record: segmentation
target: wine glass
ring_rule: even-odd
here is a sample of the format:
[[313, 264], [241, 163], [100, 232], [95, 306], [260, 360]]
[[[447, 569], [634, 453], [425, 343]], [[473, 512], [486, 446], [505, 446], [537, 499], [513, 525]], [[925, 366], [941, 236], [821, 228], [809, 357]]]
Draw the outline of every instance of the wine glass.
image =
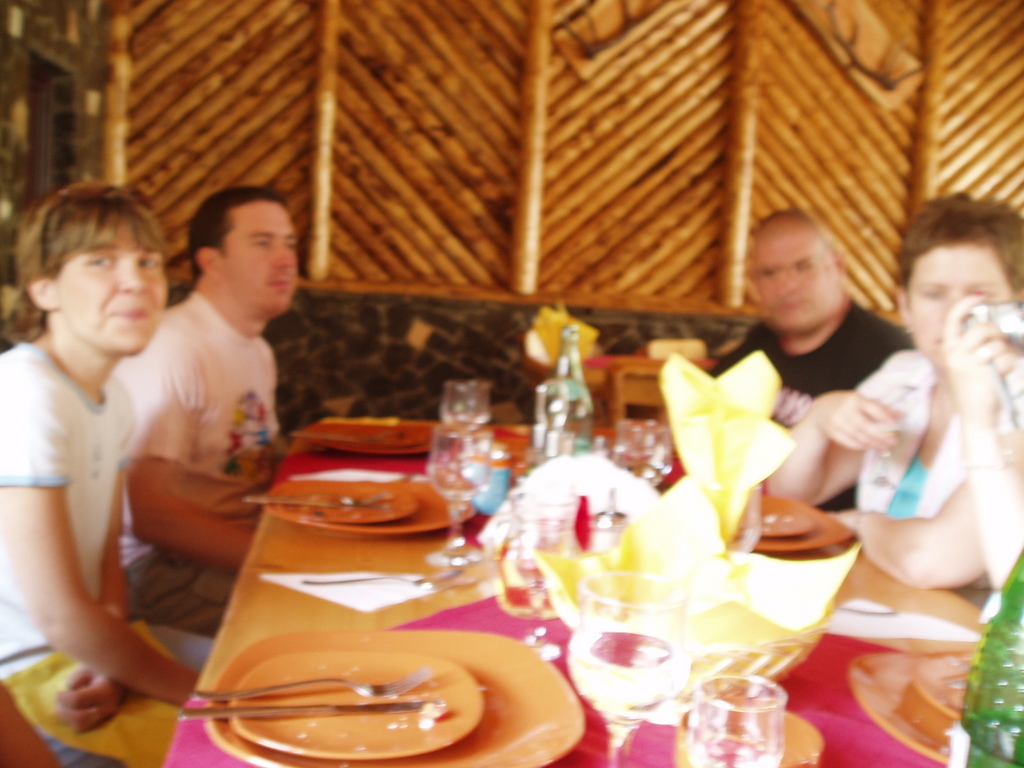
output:
[[449, 380], [444, 383], [440, 411], [441, 422], [445, 424], [485, 424], [491, 419], [490, 400], [491, 382], [479, 379]]
[[[895, 488], [896, 484], [889, 476], [891, 469], [893, 452], [893, 448], [885, 448], [879, 453], [876, 471], [872, 484], [881, 488]], [[894, 395], [882, 403], [893, 408], [900, 409], [904, 406], [907, 399], [916, 389], [911, 385], [905, 385]], [[884, 427], [887, 432], [895, 434], [901, 433], [904, 428], [904, 416]]]
[[613, 459], [615, 464], [648, 481], [652, 486], [657, 487], [672, 468], [673, 444], [670, 430], [666, 425], [652, 419], [620, 419], [616, 425], [616, 436], [613, 448]]
[[760, 676], [716, 676], [703, 679], [694, 686], [691, 707], [685, 727], [685, 741], [688, 758], [693, 768], [779, 768], [784, 754], [784, 722], [787, 694], [778, 684]]
[[[505, 530], [498, 534], [494, 557], [498, 605], [509, 615], [538, 622], [558, 617], [551, 602], [544, 576], [536, 560], [536, 552], [544, 552], [569, 557], [576, 553], [575, 520], [579, 505], [579, 495], [571, 489], [562, 489], [553, 495], [536, 496], [520, 489], [512, 494], [512, 516], [505, 524]], [[522, 640], [543, 659], [549, 661], [556, 659], [561, 655], [561, 648], [546, 639], [546, 628], [536, 623]]]
[[752, 551], [760, 540], [763, 532], [762, 504], [763, 492], [763, 484], [760, 483], [750, 488], [743, 512], [731, 539], [726, 543], [726, 547], [729, 552], [742, 553], [748, 553]]
[[630, 572], [606, 572], [584, 577], [578, 584], [579, 620], [570, 640], [568, 664], [570, 675], [577, 689], [602, 715], [609, 732], [608, 752], [610, 768], [621, 768], [631, 737], [640, 723], [659, 705], [675, 698], [686, 683], [691, 662], [683, 644], [687, 610], [687, 597], [682, 588], [659, 576]]
[[491, 430], [463, 425], [442, 425], [435, 426], [432, 435], [431, 448], [427, 463], [427, 475], [434, 487], [446, 499], [450, 520], [447, 541], [443, 548], [428, 555], [426, 560], [432, 565], [461, 567], [481, 560], [480, 550], [468, 544], [463, 532], [462, 521], [471, 499], [488, 483], [491, 471], [490, 454], [493, 436]]

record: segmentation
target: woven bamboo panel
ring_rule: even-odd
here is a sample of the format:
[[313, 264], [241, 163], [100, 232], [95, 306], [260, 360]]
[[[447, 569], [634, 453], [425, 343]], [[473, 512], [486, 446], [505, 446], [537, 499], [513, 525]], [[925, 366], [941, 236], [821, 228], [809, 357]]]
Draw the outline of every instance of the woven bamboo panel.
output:
[[975, 196], [999, 199], [1008, 202], [1019, 210], [1024, 210], [1024, 5], [1018, 2], [995, 2], [991, 0], [953, 0], [949, 17], [950, 33], [947, 71], [942, 106], [939, 193], [968, 192]]
[[[792, 13], [788, 3], [772, 0], [765, 15], [766, 50], [764, 78], [759, 117], [753, 214], [755, 221], [778, 209], [795, 206], [813, 212], [829, 227], [846, 257], [851, 291], [859, 304], [885, 310], [894, 310], [895, 256], [906, 221], [906, 197], [911, 173], [910, 154], [916, 117], [914, 101], [892, 112], [879, 107], [831, 57], [814, 34]], [[902, 23], [920, 24], [916, 13], [892, 14], [891, 18]], [[918, 29], [900, 29], [897, 36], [917, 40]]]
[[[1004, 199], [1024, 211], [1024, 4], [1002, 0], [950, 0], [942, 14], [929, 13], [939, 0], [841, 0], [870, 10], [898, 47], [918, 61], [933, 62], [931, 82], [889, 108], [872, 97], [800, 11], [805, 0], [763, 0], [749, 35], [738, 41], [744, 0], [636, 0], [629, 5], [645, 16], [590, 59], [572, 54], [563, 27], [592, 0], [553, 0], [554, 25], [549, 37], [535, 22], [545, 0], [339, 0], [336, 37], [323, 18], [326, 0], [132, 0], [128, 174], [154, 201], [176, 251], [183, 247], [185, 226], [201, 196], [232, 183], [271, 183], [286, 195], [301, 235], [315, 231], [320, 256], [316, 276], [341, 287], [513, 298], [527, 269], [537, 284], [522, 292], [581, 304], [733, 311], [747, 248], [736, 244], [746, 230], [726, 226], [749, 199], [752, 222], [781, 207], [800, 206], [818, 215], [833, 232], [847, 260], [851, 291], [860, 304], [885, 311], [894, 309], [895, 255], [915, 199], [959, 191]], [[525, 257], [514, 241], [521, 235], [524, 158], [540, 125], [539, 239]], [[736, 87], [738, 50], [758, 52], [756, 88]], [[545, 86], [526, 73], [548, 73], [542, 121], [532, 123], [527, 88]], [[734, 143], [735, 116], [745, 109], [756, 127], [752, 146]], [[315, 109], [317, 83], [336, 96], [336, 111]], [[552, 58], [527, 57], [527, 46], [550, 37]], [[753, 157], [742, 175], [729, 171], [748, 150]], [[595, 7], [622, 9], [618, 0], [593, 0]], [[317, 155], [316, 134], [328, 137]]]
[[524, 39], [525, 4], [514, 0], [342, 0], [343, 27], [338, 53], [338, 117], [334, 146], [331, 278], [389, 284], [494, 287], [508, 285], [510, 218], [518, 165], [518, 83]]
[[271, 184], [285, 195], [300, 234], [308, 228], [309, 194], [308, 170], [312, 139], [312, 91], [316, 53], [314, 0], [233, 0], [230, 4], [199, 0], [136, 0], [132, 7], [132, 72], [128, 166], [130, 180], [150, 197], [168, 233], [173, 255], [185, 249], [187, 224], [197, 205], [209, 193], [234, 184]]
[[[728, 86], [733, 25], [730, 3], [719, 0], [665, 0], [629, 34], [591, 60], [589, 77], [584, 80], [557, 51], [552, 65], [540, 290], [570, 296], [597, 295], [672, 298], [711, 294], [722, 219], [723, 195], [722, 163], [728, 119]], [[561, 3], [559, 13], [565, 18], [577, 4]]]

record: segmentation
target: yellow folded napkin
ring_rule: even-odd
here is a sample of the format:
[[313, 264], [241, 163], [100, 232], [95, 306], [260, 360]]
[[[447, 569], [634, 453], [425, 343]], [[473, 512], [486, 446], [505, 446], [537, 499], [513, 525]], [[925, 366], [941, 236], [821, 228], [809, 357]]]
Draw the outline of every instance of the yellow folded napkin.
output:
[[579, 328], [579, 346], [582, 359], [586, 359], [589, 355], [599, 334], [597, 329], [574, 318], [568, 313], [563, 303], [559, 302], [557, 307], [542, 306], [539, 310], [533, 325], [533, 329], [541, 340], [551, 362], [556, 360], [560, 350], [562, 328], [569, 324], [576, 324]]
[[754, 554], [729, 553], [726, 547], [750, 489], [773, 472], [793, 447], [787, 431], [770, 421], [771, 404], [779, 387], [777, 375], [764, 355], [755, 352], [716, 381], [681, 357], [671, 357], [662, 372], [662, 386], [675, 439], [688, 474], [660, 498], [653, 509], [628, 526], [618, 547], [607, 552], [573, 559], [540, 554], [555, 609], [570, 626], [577, 620], [576, 584], [583, 576], [602, 571], [627, 570], [659, 574], [686, 586], [690, 596], [690, 639], [695, 645], [732, 644], [758, 644], [777, 640], [820, 625], [831, 612], [834, 596], [856, 558], [856, 547], [837, 557], [813, 561], [785, 561]]
[[690, 599], [690, 639], [699, 646], [720, 643], [752, 644], [770, 641], [809, 629], [821, 623], [831, 612], [833, 598], [856, 557], [856, 547], [834, 558], [806, 561], [787, 561], [754, 554], [727, 553], [719, 531], [717, 511], [693, 479], [686, 477], [669, 490], [652, 510], [626, 528], [619, 546], [605, 553], [577, 558], [566, 558], [540, 553], [554, 607], [565, 622], [573, 627], [577, 618], [576, 586], [580, 578], [593, 573], [621, 570], [655, 573], [686, 585]]
[[[67, 745], [92, 753], [117, 758], [129, 768], [158, 768], [162, 765], [174, 732], [178, 708], [168, 703], [129, 692], [115, 715], [96, 728], [80, 733], [75, 732], [56, 716], [55, 705], [57, 692], [66, 689], [66, 678], [81, 665], [63, 653], [55, 652], [32, 666], [15, 673], [4, 680], [21, 711], [29, 721]], [[152, 645], [162, 651], [162, 647], [142, 623], [135, 623], [132, 628]]]
[[696, 481], [719, 512], [723, 539], [730, 540], [743, 513], [750, 490], [772, 473], [792, 450], [793, 444], [787, 430], [771, 420], [771, 412], [782, 381], [763, 352], [754, 352], [716, 379], [678, 354], [671, 356], [660, 372], [660, 382], [676, 447], [687, 475]]

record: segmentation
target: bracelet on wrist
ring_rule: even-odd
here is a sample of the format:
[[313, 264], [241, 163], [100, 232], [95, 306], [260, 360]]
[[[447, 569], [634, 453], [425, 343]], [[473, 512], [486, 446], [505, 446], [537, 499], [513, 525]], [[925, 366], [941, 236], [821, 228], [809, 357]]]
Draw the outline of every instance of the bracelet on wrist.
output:
[[995, 457], [991, 458], [987, 461], [981, 461], [965, 459], [964, 466], [967, 470], [988, 470], [997, 471], [1006, 469], [1013, 463], [1014, 455], [1013, 451], [1008, 449], [1004, 449], [999, 457]]

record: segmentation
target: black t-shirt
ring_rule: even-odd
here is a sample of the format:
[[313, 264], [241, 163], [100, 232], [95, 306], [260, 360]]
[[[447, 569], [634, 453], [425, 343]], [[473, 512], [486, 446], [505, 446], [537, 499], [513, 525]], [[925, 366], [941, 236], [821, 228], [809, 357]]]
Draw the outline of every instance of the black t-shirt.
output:
[[[894, 352], [912, 347], [908, 333], [853, 303], [845, 319], [829, 339], [817, 349], [802, 355], [788, 355], [780, 348], [777, 336], [762, 322], [754, 326], [739, 347], [720, 359], [712, 371], [712, 375], [718, 375], [756, 350], [762, 350], [779, 373], [783, 385], [775, 405], [773, 419], [788, 427], [796, 423], [806, 412], [815, 397], [829, 391], [852, 389], [873, 372]], [[851, 489], [821, 505], [824, 509], [846, 509], [855, 505]]]

